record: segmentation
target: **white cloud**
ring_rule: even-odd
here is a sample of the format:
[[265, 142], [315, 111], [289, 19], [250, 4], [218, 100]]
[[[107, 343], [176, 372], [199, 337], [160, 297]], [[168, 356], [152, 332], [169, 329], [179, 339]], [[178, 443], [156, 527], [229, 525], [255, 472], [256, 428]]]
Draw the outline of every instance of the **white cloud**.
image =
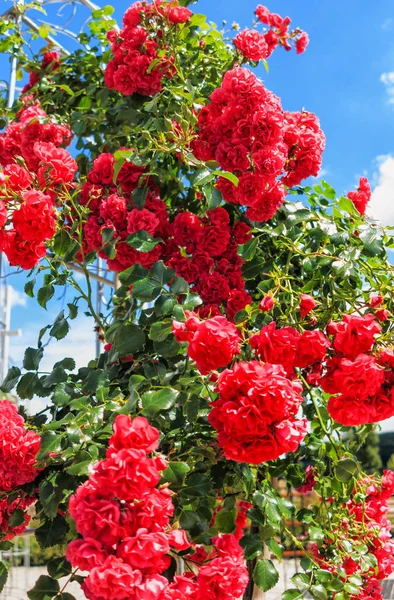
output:
[[388, 103], [390, 104], [394, 104], [394, 72], [384, 72], [386, 73], [382, 73], [380, 77], [380, 81], [385, 85], [387, 94], [388, 96]]
[[13, 308], [17, 306], [21, 306], [23, 307], [27, 305], [27, 299], [25, 294], [17, 290], [11, 286], [7, 286], [9, 287], [10, 300], [11, 302], [11, 307]]
[[368, 214], [379, 220], [385, 225], [394, 225], [394, 157], [390, 155], [377, 157], [378, 172], [373, 176], [373, 182], [375, 182], [375, 186], [372, 193], [372, 197], [368, 209]]

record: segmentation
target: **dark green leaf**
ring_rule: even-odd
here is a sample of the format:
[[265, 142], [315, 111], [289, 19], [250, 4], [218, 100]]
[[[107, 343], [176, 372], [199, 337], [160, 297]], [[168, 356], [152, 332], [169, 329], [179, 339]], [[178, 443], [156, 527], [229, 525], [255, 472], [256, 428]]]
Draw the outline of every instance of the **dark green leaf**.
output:
[[16, 367], [11, 367], [8, 372], [6, 377], [3, 382], [1, 386], [1, 390], [6, 393], [10, 392], [15, 386], [17, 383], [21, 374], [20, 368]]
[[17, 393], [20, 398], [25, 399], [30, 399], [34, 398], [36, 385], [39, 381], [37, 374], [34, 372], [28, 372], [22, 376], [16, 388]]
[[267, 591], [271, 589], [275, 586], [279, 579], [279, 575], [274, 565], [271, 560], [261, 559], [256, 563], [253, 573], [253, 580], [259, 588], [263, 591]]
[[30, 600], [48, 600], [56, 596], [60, 589], [57, 581], [48, 576], [41, 575], [38, 579], [35, 585], [31, 590], [27, 592], [27, 595]]
[[8, 577], [8, 570], [6, 566], [3, 562], [0, 562], [0, 594], [4, 588], [5, 585]]
[[23, 368], [30, 371], [37, 370], [44, 353], [43, 348], [35, 349], [30, 347], [25, 350], [23, 364]]
[[59, 514], [52, 520], [46, 519], [35, 532], [35, 535], [41, 547], [45, 548], [53, 546], [64, 542], [68, 527], [64, 517]]
[[59, 579], [66, 576], [71, 574], [72, 570], [71, 564], [63, 557], [59, 557], [61, 558], [56, 558], [49, 561], [47, 565], [48, 574], [54, 579]]
[[128, 236], [127, 240], [127, 244], [133, 248], [141, 252], [149, 252], [155, 248], [162, 240], [159, 238], [155, 238], [150, 235], [147, 231], [142, 230]]
[[338, 480], [342, 482], [346, 482], [350, 481], [358, 469], [358, 465], [354, 460], [350, 459], [343, 459], [338, 462], [336, 466], [335, 473]]
[[130, 323], [119, 327], [116, 332], [114, 340], [114, 346], [117, 352], [122, 356], [129, 355], [134, 353], [141, 349], [145, 342], [145, 334], [137, 325]]
[[168, 387], [157, 391], [150, 391], [145, 393], [142, 397], [142, 403], [143, 409], [142, 413], [147, 416], [156, 414], [162, 410], [167, 410], [173, 406], [180, 392], [172, 388]]
[[67, 334], [69, 331], [69, 325], [67, 320], [63, 318], [62, 318], [58, 320], [57, 321], [50, 330], [49, 335], [59, 340], [63, 339]]
[[53, 297], [55, 290], [53, 286], [54, 285], [48, 285], [41, 287], [38, 291], [37, 296], [37, 300], [40, 305], [41, 306], [46, 309], [47, 302]]
[[37, 459], [41, 460], [47, 457], [50, 453], [54, 452], [56, 453], [60, 452], [61, 448], [61, 440], [60, 435], [52, 431], [47, 431], [42, 434], [40, 449], [37, 455]]

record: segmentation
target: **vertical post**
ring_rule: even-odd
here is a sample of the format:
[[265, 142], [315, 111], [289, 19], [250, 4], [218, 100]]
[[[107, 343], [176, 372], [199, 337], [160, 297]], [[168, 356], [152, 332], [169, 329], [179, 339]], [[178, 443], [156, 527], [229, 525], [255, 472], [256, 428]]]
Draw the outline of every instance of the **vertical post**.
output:
[[[16, 94], [17, 69], [18, 65], [17, 56], [12, 56], [11, 60], [10, 75], [7, 100], [7, 108], [11, 108], [15, 100]], [[16, 25], [19, 27], [22, 18], [18, 8], [24, 4], [24, 0], [16, 0], [16, 7], [18, 11], [16, 18]]]
[[[99, 316], [102, 311], [102, 309], [104, 290], [104, 285], [102, 281], [98, 280], [97, 287], [97, 313]], [[96, 358], [100, 357], [102, 344], [101, 341], [100, 336], [102, 332], [98, 331], [96, 338]], [[102, 259], [99, 257], [97, 260], [97, 272], [100, 277], [102, 268]]]

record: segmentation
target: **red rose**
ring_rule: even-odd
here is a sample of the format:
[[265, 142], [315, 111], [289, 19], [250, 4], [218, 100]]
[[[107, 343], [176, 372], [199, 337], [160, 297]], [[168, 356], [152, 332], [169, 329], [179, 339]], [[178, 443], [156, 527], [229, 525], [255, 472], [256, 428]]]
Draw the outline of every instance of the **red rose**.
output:
[[201, 322], [198, 328], [189, 342], [188, 353], [191, 359], [195, 361], [200, 372], [204, 375], [211, 371], [228, 365], [240, 351], [239, 345], [240, 339], [238, 331], [234, 325], [228, 321], [225, 317], [218, 316]]
[[[218, 432], [218, 440], [224, 451], [226, 458], [233, 460], [255, 464], [276, 458], [285, 452], [294, 449], [294, 444], [290, 444], [291, 434], [282, 433], [276, 442], [271, 425], [279, 426], [282, 421], [290, 419], [295, 416], [303, 400], [299, 393], [301, 387], [298, 382], [292, 382], [287, 378], [283, 369], [278, 365], [262, 364], [256, 361], [236, 363], [231, 370], [227, 369], [220, 375], [217, 390], [219, 397], [213, 404], [208, 419]], [[296, 440], [300, 440], [300, 435], [296, 434]], [[287, 437], [288, 445], [283, 447]]]
[[126, 600], [134, 596], [136, 586], [142, 583], [142, 575], [139, 570], [135, 570], [127, 564], [114, 556], [109, 556], [101, 567], [94, 567], [82, 585], [82, 588], [87, 598], [95, 600]]
[[141, 571], [147, 574], [161, 573], [167, 569], [171, 560], [168, 554], [170, 547], [168, 539], [166, 534], [161, 532], [151, 533], [144, 529], [140, 529], [131, 537], [127, 537], [123, 539], [117, 550], [117, 556], [133, 568]]
[[381, 309], [377, 311], [376, 310], [375, 317], [381, 322], [383, 322], [387, 320], [389, 316], [389, 314], [387, 310], [385, 309]]
[[71, 496], [69, 507], [70, 514], [76, 523], [77, 531], [86, 538], [92, 538], [107, 546], [111, 546], [119, 541], [125, 533], [124, 529], [121, 522], [121, 507], [119, 501], [110, 498], [111, 491], [101, 487], [94, 488], [89, 482], [78, 489], [75, 495]]
[[326, 349], [330, 347], [330, 342], [320, 330], [313, 330], [311, 331], [305, 331], [298, 340], [297, 351], [294, 360], [293, 366], [303, 368], [314, 364], [317, 362], [322, 360], [326, 353]]
[[380, 333], [381, 327], [375, 320], [373, 315], [368, 314], [363, 316], [353, 315], [344, 315], [343, 321], [335, 325], [336, 329], [333, 345], [336, 350], [349, 358], [354, 358], [359, 354], [364, 353], [370, 350], [374, 343], [376, 334]]
[[96, 567], [102, 566], [108, 556], [108, 553], [96, 539], [92, 538], [86, 538], [84, 539], [79, 539], [71, 541], [67, 546], [66, 555], [66, 559], [71, 563], [74, 568], [77, 567], [83, 571], [89, 571]]
[[246, 29], [236, 35], [233, 41], [235, 46], [245, 58], [255, 61], [267, 58], [269, 54], [267, 43], [264, 36], [255, 30], [250, 30]]
[[25, 240], [30, 240], [40, 242], [53, 237], [56, 231], [56, 215], [51, 198], [39, 191], [35, 190], [22, 192], [22, 198], [23, 202], [18, 210], [14, 211], [13, 216], [13, 224], [17, 233]]
[[144, 451], [129, 448], [123, 449], [105, 460], [98, 463], [92, 476], [91, 480], [96, 489], [104, 490], [109, 494], [122, 500], [140, 499], [150, 490], [156, 486], [160, 478], [160, 476], [153, 460], [147, 457]]
[[316, 302], [313, 297], [307, 294], [302, 294], [301, 296], [301, 300], [299, 308], [302, 319], [303, 318], [311, 312], [316, 306]]
[[280, 329], [276, 329], [276, 323], [272, 322], [261, 329], [260, 333], [253, 335], [250, 339], [250, 344], [257, 352], [265, 362], [282, 365], [287, 371], [293, 369], [299, 342], [300, 335], [297, 331], [290, 327], [285, 327]]
[[262, 312], [270, 312], [274, 306], [274, 300], [272, 296], [264, 296], [260, 302], [259, 307]]
[[39, 472], [36, 466], [36, 456], [40, 448], [41, 439], [39, 435], [31, 431], [25, 430], [24, 419], [18, 413], [17, 407], [9, 401], [5, 399], [0, 401], [0, 437], [1, 441], [0, 452], [0, 492], [8, 492], [19, 486], [32, 482], [35, 479]]
[[361, 400], [365, 400], [368, 396], [372, 396], [376, 395], [384, 382], [385, 378], [384, 371], [378, 365], [375, 357], [363, 354], [359, 354], [353, 361], [342, 357], [333, 373], [331, 381], [336, 392], [348, 397], [352, 397]]
[[39, 179], [45, 181], [47, 178], [50, 185], [71, 182], [78, 168], [76, 161], [71, 156], [64, 148], [57, 148], [54, 143], [40, 142], [36, 142], [34, 145], [34, 152], [40, 163], [40, 168], [38, 172]]
[[157, 449], [159, 437], [159, 431], [150, 425], [148, 420], [143, 417], [136, 417], [132, 419], [127, 415], [118, 415], [115, 419], [113, 426], [113, 433], [107, 454], [109, 456], [124, 448], [143, 449], [147, 454]]
[[361, 215], [365, 215], [366, 208], [371, 198], [371, 190], [368, 179], [365, 177], [361, 177], [359, 181], [359, 186], [357, 191], [353, 191], [349, 192], [347, 196], [353, 203], [355, 207]]
[[220, 304], [228, 298], [230, 291], [229, 285], [226, 277], [218, 273], [215, 272], [207, 275], [202, 275], [199, 282], [195, 287], [196, 290], [200, 295], [205, 304]]
[[140, 210], [138, 209], [134, 209], [128, 214], [127, 219], [127, 230], [130, 235], [141, 230], [147, 231], [152, 237], [160, 223], [159, 219], [153, 213], [148, 210], [144, 208]]
[[189, 20], [193, 13], [185, 7], [173, 7], [168, 10], [167, 15], [168, 18], [171, 23], [176, 24], [180, 23], [184, 23]]
[[303, 53], [306, 49], [309, 43], [309, 37], [307, 33], [303, 32], [297, 37], [295, 45], [296, 53], [299, 54]]
[[100, 218], [105, 221], [109, 220], [113, 222], [116, 227], [120, 229], [125, 229], [127, 224], [127, 207], [125, 198], [121, 197], [116, 194], [112, 194], [103, 200], [100, 205]]
[[202, 224], [198, 216], [188, 212], [181, 212], [175, 217], [173, 225], [173, 234], [175, 243], [181, 246], [185, 246], [186, 248], [191, 244], [195, 244], [199, 241], [202, 229]]
[[14, 230], [10, 229], [5, 232], [5, 237], [3, 240], [3, 249], [8, 259], [10, 266], [19, 266], [23, 269], [27, 270], [36, 266], [39, 261], [46, 253], [46, 247], [44, 242], [36, 241], [26, 240]]
[[241, 289], [232, 289], [229, 293], [227, 300], [226, 315], [232, 320], [239, 311], [244, 309], [248, 305], [252, 303], [252, 299], [246, 291]]
[[370, 306], [374, 308], [380, 306], [383, 302], [383, 298], [380, 294], [378, 295], [372, 295], [372, 293], [369, 297], [369, 301], [368, 302]]

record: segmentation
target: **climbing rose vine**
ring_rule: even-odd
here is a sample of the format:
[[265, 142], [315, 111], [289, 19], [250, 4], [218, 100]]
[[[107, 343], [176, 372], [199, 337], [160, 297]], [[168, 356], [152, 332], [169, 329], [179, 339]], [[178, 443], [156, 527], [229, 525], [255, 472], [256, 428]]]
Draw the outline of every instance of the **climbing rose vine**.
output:
[[[394, 549], [387, 512], [394, 485], [392, 471], [367, 475], [355, 456], [376, 424], [394, 415], [393, 271], [386, 252], [394, 247], [393, 235], [367, 214], [372, 189], [364, 176], [355, 189], [340, 196], [319, 176], [326, 139], [312, 106], [291, 113], [273, 91], [266, 62], [278, 47], [304, 54], [309, 35], [266, 6], [257, 5], [252, 27], [223, 32], [195, 11], [192, 1], [134, 2], [118, 27], [111, 6], [93, 11], [88, 33], [80, 34], [81, 48], [66, 56], [49, 45], [32, 61], [18, 26], [6, 20], [0, 32], [0, 52], [13, 52], [29, 79], [12, 108], [5, 109], [0, 142], [0, 246], [11, 266], [26, 270], [26, 294], [44, 308], [67, 296], [55, 321], [38, 331], [37, 345], [26, 349], [22, 366], [13, 366], [1, 386], [5, 398], [0, 401], [0, 551], [8, 551], [13, 538], [32, 526], [38, 543], [55, 555], [28, 595], [31, 600], [73, 600], [67, 582], [78, 583], [88, 600], [251, 600], [256, 590], [269, 591], [279, 580], [274, 561], [290, 548], [301, 553], [301, 572], [294, 576], [282, 600], [295, 600], [307, 593], [317, 600], [382, 599], [380, 582], [394, 571]], [[89, 317], [103, 351], [78, 369], [72, 356], [57, 361], [49, 372], [40, 367], [43, 356], [77, 324], [80, 311]], [[98, 259], [105, 268], [106, 302], [97, 307], [94, 283]], [[309, 496], [304, 508], [293, 502], [292, 488]], [[33, 415], [28, 400], [45, 398], [45, 408]], [[0, 566], [0, 587], [6, 582], [5, 564]]]

